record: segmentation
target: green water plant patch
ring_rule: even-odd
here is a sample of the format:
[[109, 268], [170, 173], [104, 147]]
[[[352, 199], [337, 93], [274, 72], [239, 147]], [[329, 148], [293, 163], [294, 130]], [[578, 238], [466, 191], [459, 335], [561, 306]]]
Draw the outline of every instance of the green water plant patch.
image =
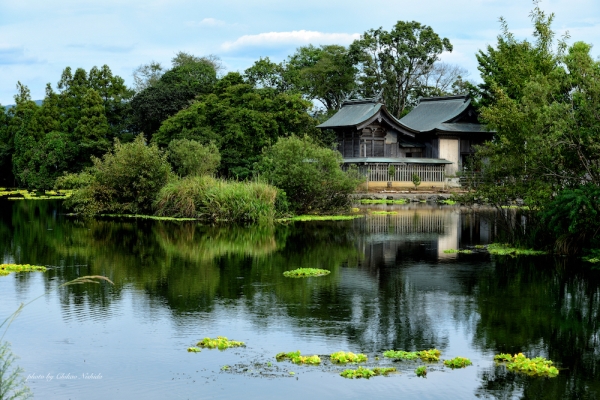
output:
[[282, 352], [277, 354], [275, 358], [278, 361], [290, 360], [292, 363], [299, 364], [317, 365], [321, 363], [320, 357], [316, 355], [308, 356], [302, 356], [299, 350], [294, 352], [287, 352], [289, 353]]
[[495, 243], [487, 245], [487, 249], [490, 254], [496, 255], [500, 255], [504, 256], [505, 255], [515, 256], [524, 255], [529, 256], [540, 255], [544, 255], [548, 252], [543, 251], [528, 249], [522, 249], [511, 247], [507, 244]]
[[465, 250], [449, 249], [442, 251], [447, 254], [471, 254], [474, 252], [471, 250]]
[[419, 357], [424, 361], [428, 361], [432, 362], [435, 361], [439, 361], [439, 356], [440, 358], [441, 353], [439, 350], [434, 348], [435, 349], [423, 350], [418, 352]]
[[198, 346], [211, 349], [217, 348], [220, 350], [224, 350], [228, 348], [235, 347], [240, 347], [245, 346], [245, 342], [229, 340], [227, 337], [219, 336], [217, 338], [213, 339], [206, 337], [196, 344]]
[[384, 199], [372, 199], [374, 200], [368, 199], [359, 200], [359, 203], [364, 204], [406, 204], [408, 201], [405, 199], [390, 200]]
[[393, 350], [390, 350], [383, 352], [383, 356], [387, 358], [397, 359], [410, 360], [415, 360], [419, 358], [419, 356], [418, 352], [410, 352], [399, 350], [397, 351]]
[[197, 353], [201, 352], [201, 349], [198, 347], [190, 347], [186, 350], [189, 352], [192, 352]]
[[286, 277], [315, 277], [324, 276], [330, 274], [330, 271], [328, 270], [312, 268], [299, 268], [294, 270], [286, 271], [282, 274]]
[[398, 214], [398, 212], [394, 211], [372, 211], [371, 214], [376, 215], [391, 215]]
[[415, 369], [415, 372], [418, 377], [425, 377], [427, 373], [427, 367], [425, 366], [420, 366]]
[[0, 275], [8, 275], [12, 272], [33, 272], [31, 271], [45, 272], [47, 271], [46, 267], [42, 266], [33, 265], [25, 264], [0, 264]]
[[501, 363], [506, 363], [507, 369], [514, 372], [518, 372], [533, 376], [556, 377], [559, 372], [557, 368], [553, 366], [553, 362], [542, 357], [538, 357], [531, 359], [527, 358], [523, 353], [519, 353], [512, 356], [509, 354], [503, 353], [495, 356], [494, 360]]
[[287, 218], [283, 218], [277, 219], [278, 222], [295, 221], [299, 221], [303, 222], [310, 221], [332, 221], [351, 220], [362, 217], [362, 215], [301, 215]]
[[361, 353], [357, 354], [350, 352], [339, 351], [330, 355], [330, 360], [334, 363], [340, 363], [338, 364], [346, 363], [350, 363], [367, 362], [367, 356]]
[[351, 379], [358, 378], [364, 378], [368, 379], [374, 376], [385, 376], [392, 372], [396, 372], [396, 368], [390, 367], [376, 367], [372, 369], [367, 368], [363, 367], [359, 367], [356, 369], [347, 369], [341, 372], [340, 375], [345, 378]]
[[454, 357], [456, 358], [444, 360], [444, 365], [445, 365], [453, 369], [458, 368], [464, 368], [467, 366], [472, 365], [472, 363], [468, 358], [460, 357]]
[[451, 205], [455, 205], [457, 202], [455, 200], [449, 199], [446, 199], [438, 201], [439, 204]]

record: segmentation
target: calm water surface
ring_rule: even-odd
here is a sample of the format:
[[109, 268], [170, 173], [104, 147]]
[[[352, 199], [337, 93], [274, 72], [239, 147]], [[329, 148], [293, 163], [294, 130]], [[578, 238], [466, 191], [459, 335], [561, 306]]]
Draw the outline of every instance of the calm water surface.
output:
[[[551, 258], [494, 258], [484, 253], [448, 254], [443, 251], [490, 243], [496, 230], [489, 214], [446, 207], [415, 206], [371, 207], [398, 211], [392, 215], [369, 215], [353, 221], [300, 223], [257, 228], [204, 226], [199, 224], [147, 221], [81, 220], [65, 216], [59, 203], [35, 201], [0, 202], [0, 251], [4, 262], [49, 265], [47, 273], [26, 273], [0, 277], [0, 317], [8, 316], [22, 303], [43, 296], [26, 307], [5, 334], [37, 399], [110, 399], [283, 398], [417, 398], [421, 399], [518, 398], [556, 399], [571, 398], [600, 398], [600, 273], [583, 268], [577, 261]], [[429, 364], [427, 379], [417, 378], [414, 371], [418, 363], [375, 360], [387, 349], [418, 350], [437, 347], [444, 358], [469, 357], [475, 365], [454, 371], [437, 364]], [[556, 361], [561, 374], [555, 379], [535, 378], [510, 373], [492, 362], [498, 352], [522, 352], [531, 357], [540, 355]], [[341, 350], [367, 353], [370, 366], [396, 366], [401, 373], [367, 380], [347, 380], [338, 375], [345, 368], [329, 364], [325, 355]], [[185, 350], [203, 338], [219, 335], [246, 342], [246, 348], [189, 353]], [[322, 354], [323, 365], [316, 367], [274, 361], [277, 353], [299, 350], [305, 355]], [[299, 267], [327, 268], [332, 273], [324, 278], [284, 279], [282, 272]], [[55, 289], [61, 284], [82, 275], [106, 275], [116, 284], [80, 285]]]

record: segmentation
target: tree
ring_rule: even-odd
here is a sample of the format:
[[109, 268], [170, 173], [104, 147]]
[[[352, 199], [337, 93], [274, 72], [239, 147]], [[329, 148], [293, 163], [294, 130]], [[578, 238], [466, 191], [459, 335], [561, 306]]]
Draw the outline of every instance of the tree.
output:
[[339, 152], [319, 146], [312, 138], [292, 136], [285, 138], [281, 138], [271, 147], [265, 149], [263, 158], [257, 165], [257, 170], [267, 181], [285, 192], [292, 211], [296, 213], [309, 213], [333, 211], [350, 207], [350, 195], [362, 181], [357, 174], [345, 172], [341, 169], [342, 159]]
[[286, 66], [282, 63], [278, 64], [271, 62], [268, 57], [262, 58], [262, 57], [249, 68], [244, 71], [244, 78], [246, 82], [257, 88], [270, 88], [279, 93], [288, 92], [291, 88], [291, 83], [287, 81], [286, 72]]
[[14, 151], [14, 137], [9, 128], [10, 124], [10, 117], [3, 106], [0, 103], [0, 183], [4, 186], [14, 186], [14, 178], [12, 170], [12, 155]]
[[[557, 238], [556, 227], [547, 225], [554, 215], [564, 215], [564, 202], [573, 201], [575, 205], [595, 201], [596, 191], [592, 188], [600, 186], [600, 122], [597, 117], [600, 106], [600, 63], [590, 56], [591, 45], [575, 42], [569, 49], [561, 39], [556, 45], [551, 27], [553, 15], [546, 16], [535, 1], [535, 7], [531, 14], [534, 30], [535, 41], [518, 40], [509, 32], [506, 21], [502, 20], [502, 33], [498, 38], [498, 46], [478, 55], [483, 82], [478, 88], [481, 94], [481, 117], [490, 128], [496, 131], [495, 139], [480, 148], [476, 154], [483, 164], [483, 185], [478, 186], [478, 195], [499, 206], [513, 201], [522, 200], [530, 207], [526, 226], [516, 225], [510, 231], [513, 241], [548, 243], [555, 241], [572, 244], [573, 250], [598, 239], [597, 227], [587, 224], [589, 231], [572, 232], [565, 228]], [[571, 222], [585, 219], [573, 213], [573, 220], [562, 226], [583, 226]]]
[[364, 96], [373, 96], [382, 90], [385, 104], [392, 113], [398, 117], [403, 116], [417, 99], [414, 92], [421, 84], [421, 77], [429, 72], [443, 51], [452, 51], [453, 47], [447, 38], [441, 38], [434, 32], [432, 28], [414, 21], [410, 22], [398, 21], [390, 33], [381, 28], [369, 30], [351, 44], [350, 49], [350, 55], [360, 71], [359, 80], [360, 90]]
[[141, 65], [135, 69], [133, 73], [134, 83], [134, 89], [136, 93], [140, 93], [145, 89], [156, 84], [165, 71], [161, 64], [152, 60], [149, 64], [145, 64]]
[[154, 85], [148, 87], [136, 95], [131, 102], [132, 111], [138, 128], [150, 140], [155, 132], [159, 129], [162, 122], [179, 111], [187, 107], [196, 96], [203, 94], [207, 94], [211, 92], [217, 80], [215, 68], [212, 64], [202, 60], [197, 62], [189, 60], [185, 63], [176, 66], [162, 75]]
[[316, 122], [308, 113], [312, 105], [298, 94], [277, 93], [270, 89], [257, 89], [246, 83], [240, 73], [229, 73], [216, 84], [214, 93], [202, 96], [188, 107], [165, 121], [153, 138], [153, 142], [165, 147], [173, 139], [188, 139], [195, 140], [205, 145], [211, 142], [215, 143], [221, 155], [220, 173], [225, 176], [243, 179], [251, 177], [253, 166], [259, 159], [265, 146], [275, 143], [279, 137], [307, 133], [317, 136]]
[[288, 58], [286, 74], [289, 81], [293, 83], [296, 88], [310, 100], [314, 99], [320, 101], [328, 111], [339, 110], [342, 102], [355, 88], [357, 70], [349, 56], [347, 48], [337, 45], [326, 45], [318, 48], [311, 45], [298, 48], [294, 54]]

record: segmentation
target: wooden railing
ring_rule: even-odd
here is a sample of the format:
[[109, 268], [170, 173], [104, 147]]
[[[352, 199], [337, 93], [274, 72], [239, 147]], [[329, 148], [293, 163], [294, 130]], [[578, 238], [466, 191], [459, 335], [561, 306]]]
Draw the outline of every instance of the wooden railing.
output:
[[371, 182], [376, 181], [394, 181], [411, 182], [413, 179], [413, 174], [417, 174], [422, 182], [443, 182], [444, 179], [445, 165], [417, 164], [393, 165], [395, 171], [392, 177], [389, 174], [389, 164], [379, 163], [381, 164], [374, 164], [359, 166], [359, 172]]

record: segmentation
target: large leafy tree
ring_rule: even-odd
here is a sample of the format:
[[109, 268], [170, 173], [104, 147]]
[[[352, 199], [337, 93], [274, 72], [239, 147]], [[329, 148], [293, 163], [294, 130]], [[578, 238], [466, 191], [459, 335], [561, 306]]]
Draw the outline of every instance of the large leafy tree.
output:
[[[514, 240], [552, 240], [548, 235], [554, 230], [555, 238], [567, 248], [579, 248], [574, 242], [590, 243], [598, 239], [600, 224], [581, 224], [594, 209], [584, 205], [595, 203], [600, 180], [600, 121], [598, 114], [600, 107], [600, 63], [590, 56], [591, 45], [576, 41], [569, 49], [561, 39], [556, 43], [551, 26], [554, 15], [546, 15], [536, 4], [531, 15], [534, 27], [534, 41], [517, 40], [503, 21], [497, 47], [478, 54], [483, 81], [479, 88], [482, 103], [481, 114], [483, 121], [497, 133], [495, 139], [479, 149], [478, 156], [482, 162], [484, 182], [478, 189], [479, 195], [498, 205], [523, 199], [531, 208], [527, 225], [510, 231]], [[567, 216], [572, 221], [557, 225], [555, 215]], [[572, 226], [582, 227], [586, 225], [586, 229], [573, 232]]]
[[14, 185], [14, 178], [12, 170], [12, 155], [14, 151], [14, 137], [9, 129], [10, 121], [10, 117], [6, 111], [5, 107], [0, 104], [0, 184], [6, 186], [10, 186]]
[[167, 146], [172, 139], [192, 139], [204, 144], [215, 142], [221, 154], [220, 172], [226, 176], [244, 179], [251, 176], [254, 163], [258, 161], [262, 150], [265, 146], [276, 142], [279, 137], [303, 133], [317, 135], [316, 122], [308, 113], [312, 105], [298, 94], [278, 93], [268, 88], [257, 88], [245, 82], [240, 73], [229, 73], [218, 82], [213, 93], [199, 97], [197, 101], [164, 122], [152, 140], [162, 146]]
[[198, 61], [192, 59], [177, 65], [162, 75], [158, 81], [140, 92], [132, 99], [131, 106], [138, 129], [150, 139], [159, 128], [162, 122], [179, 111], [187, 107], [196, 96], [211, 93], [217, 80], [216, 71], [214, 65], [202, 59]]
[[443, 51], [452, 51], [453, 47], [447, 38], [442, 38], [430, 27], [414, 21], [410, 22], [398, 21], [391, 31], [387, 31], [382, 28], [372, 29], [366, 32], [350, 45], [350, 54], [354, 61], [359, 67], [360, 73], [359, 77], [360, 91], [365, 96], [373, 96], [382, 90], [384, 101], [390, 111], [397, 117], [404, 115], [417, 100], [417, 89], [421, 87], [422, 77], [429, 72]]
[[329, 112], [340, 109], [343, 100], [355, 89], [357, 70], [349, 56], [347, 48], [337, 45], [327, 45], [319, 47], [310, 45], [298, 48], [294, 54], [288, 58], [286, 75], [296, 88], [308, 98], [320, 101]]

